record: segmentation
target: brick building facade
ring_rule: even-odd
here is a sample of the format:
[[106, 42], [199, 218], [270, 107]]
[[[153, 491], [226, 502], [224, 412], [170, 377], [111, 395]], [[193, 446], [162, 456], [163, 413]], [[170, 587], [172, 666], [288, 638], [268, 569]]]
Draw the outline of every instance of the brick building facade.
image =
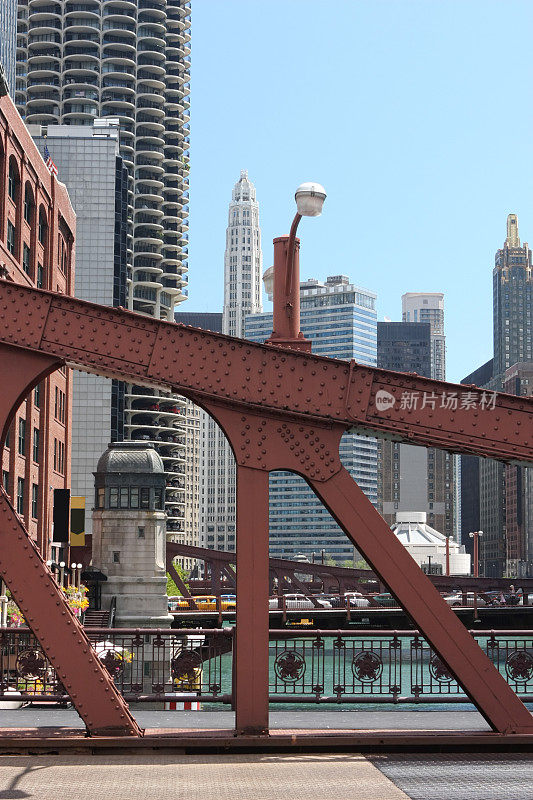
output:
[[[75, 215], [65, 187], [50, 172], [8, 95], [0, 97], [0, 275], [17, 283], [73, 295]], [[2, 484], [30, 534], [46, 559], [49, 555], [53, 533], [52, 524], [53, 489], [70, 487], [71, 371], [65, 368], [54, 373], [33, 390], [19, 408], [7, 434], [2, 454]]]

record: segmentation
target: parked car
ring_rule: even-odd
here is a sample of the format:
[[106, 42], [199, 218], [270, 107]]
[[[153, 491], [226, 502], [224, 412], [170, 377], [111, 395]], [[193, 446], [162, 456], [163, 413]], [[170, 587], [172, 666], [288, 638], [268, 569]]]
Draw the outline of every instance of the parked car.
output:
[[[197, 606], [199, 611], [218, 611], [217, 598], [215, 595], [208, 595], [204, 596], [197, 596], [193, 598]], [[220, 611], [236, 610], [236, 599], [228, 600], [223, 600], [221, 597], [220, 602]]]
[[332, 608], [341, 608], [345, 607], [345, 603], [344, 599], [342, 595], [329, 594], [325, 594], [320, 596], [320, 600], [325, 600], [329, 602]]
[[353, 591], [351, 592], [346, 592], [344, 595], [345, 599], [349, 600], [350, 606], [360, 608], [368, 608], [371, 604], [368, 598], [364, 597], [362, 593]]
[[182, 596], [170, 596], [168, 599], [168, 605], [169, 611], [181, 610], [186, 609], [186, 610], [191, 608], [189, 601], [189, 599]]
[[400, 607], [397, 601], [390, 593], [386, 592], [372, 595], [373, 600], [379, 605], [386, 607], [393, 607], [391, 608]]
[[[462, 592], [458, 592], [447, 595], [443, 598], [447, 604], [453, 607], [465, 607]], [[466, 592], [466, 607], [472, 607], [474, 604], [474, 592]], [[477, 604], [480, 607], [489, 605], [490, 603], [485, 600], [478, 593]]]
[[[315, 609], [315, 606], [311, 600], [304, 594], [284, 594], [285, 602], [285, 608], [288, 610], [310, 610]], [[316, 598], [318, 605], [317, 607], [326, 608], [332, 608], [331, 602], [329, 600], [321, 598]], [[281, 606], [282, 601], [278, 602], [278, 598], [270, 598], [269, 603], [269, 609], [276, 609]]]

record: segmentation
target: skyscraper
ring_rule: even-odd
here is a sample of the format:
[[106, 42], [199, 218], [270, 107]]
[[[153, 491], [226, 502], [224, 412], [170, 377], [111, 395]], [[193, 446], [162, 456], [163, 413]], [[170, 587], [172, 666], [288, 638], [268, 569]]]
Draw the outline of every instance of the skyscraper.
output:
[[15, 89], [16, 57], [17, 13], [17, 0], [3, 0], [0, 4], [0, 63], [3, 67], [11, 96], [14, 97]]
[[431, 327], [429, 322], [391, 322], [377, 322], [377, 366], [386, 369], [402, 372], [415, 372], [422, 376], [431, 377], [432, 365], [432, 354]]
[[503, 248], [496, 252], [493, 274], [494, 367], [494, 376], [499, 390], [503, 384], [504, 374], [507, 369], [518, 362], [524, 362], [533, 359], [532, 340], [533, 323], [532, 325], [533, 273], [532, 254], [526, 241], [521, 247], [519, 235], [517, 215], [509, 214], [507, 218], [507, 234]]
[[[233, 189], [231, 201], [229, 205], [224, 262], [224, 301], [222, 319], [222, 333], [243, 337], [246, 315], [262, 311], [261, 296], [262, 264], [261, 237], [259, 222], [259, 209], [254, 185], [250, 181], [246, 170], [242, 170], [240, 177]], [[201, 414], [200, 485], [200, 531], [202, 545], [216, 549], [235, 550], [235, 503], [236, 474], [234, 457], [222, 431], [206, 413]]]
[[[311, 339], [314, 354], [349, 360], [353, 358], [360, 364], [376, 365], [376, 294], [353, 285], [345, 275], [327, 277], [325, 284], [314, 279], [301, 283], [301, 329], [306, 338]], [[277, 472], [271, 473], [269, 503], [270, 533], [270, 551], [272, 556], [292, 558], [300, 554], [311, 555], [324, 549], [328, 556], [339, 562], [353, 559], [354, 549], [347, 538], [301, 477], [289, 472]], [[377, 504], [377, 444], [375, 439], [348, 433], [341, 439], [340, 454], [342, 462], [372, 503]], [[250, 315], [246, 320], [246, 338], [262, 343], [272, 332], [272, 312]]]
[[[533, 469], [515, 465], [505, 465], [505, 520], [506, 542], [506, 573], [520, 577], [533, 577]], [[533, 359], [529, 361], [515, 364], [506, 370], [503, 387], [505, 392], [521, 396], [533, 397]]]
[[[533, 358], [532, 342], [533, 328], [532, 314], [533, 282], [532, 255], [527, 243], [521, 244], [516, 213], [507, 216], [506, 235], [503, 247], [496, 251], [493, 273], [493, 332], [494, 358], [483, 369], [481, 385], [492, 390], [516, 392], [516, 375], [527, 370]], [[506, 479], [517, 480], [516, 473], [509, 471], [500, 463], [489, 459], [477, 459], [477, 467], [472, 460], [463, 459], [463, 472], [475, 478], [475, 470], [479, 470], [479, 529], [484, 530], [480, 542], [480, 564], [484, 575], [497, 576], [510, 573], [515, 575], [520, 559], [518, 544], [519, 511], [513, 506], [508, 508], [507, 504], [532, 502], [521, 492], [509, 489]], [[476, 522], [478, 506], [474, 503], [472, 523]], [[462, 515], [471, 513], [463, 506]], [[476, 371], [465, 383], [480, 372]], [[511, 528], [507, 534], [507, 523]], [[486, 369], [492, 363], [492, 370]], [[508, 534], [511, 538], [507, 545]]]
[[445, 380], [446, 372], [444, 319], [444, 295], [440, 293], [407, 293], [402, 296], [402, 321], [407, 322], [429, 322], [431, 327], [432, 365], [432, 371], [430, 377], [437, 380]]
[[[396, 523], [396, 512], [425, 512], [430, 525], [447, 536], [454, 533], [453, 456], [435, 448], [428, 449], [403, 443], [381, 440], [378, 444], [378, 478], [379, 510], [390, 525]], [[436, 350], [430, 319], [425, 322], [378, 322], [378, 341], [377, 358], [379, 367], [405, 372], [415, 372], [423, 376], [432, 377], [438, 371], [433, 361]], [[404, 315], [414, 316], [412, 307], [404, 311]], [[414, 297], [424, 299], [426, 295], [414, 295]], [[438, 307], [429, 312], [441, 311]]]
[[[479, 531], [481, 527], [480, 516], [480, 460], [477, 456], [469, 455], [460, 455], [460, 464], [461, 478], [460, 482], [461, 500], [461, 515], [460, 526], [461, 542], [469, 553], [473, 556], [473, 540], [469, 536], [470, 532]], [[493, 372], [493, 358], [484, 364], [463, 379], [461, 383], [465, 385], [474, 385], [487, 388], [491, 381]]]
[[[426, 489], [429, 519], [431, 524], [443, 534], [459, 538], [458, 502], [459, 498], [456, 476], [458, 461], [455, 456], [430, 448], [427, 452], [427, 478]], [[427, 376], [437, 380], [446, 380], [446, 357], [444, 303], [444, 295], [438, 291], [430, 293], [405, 293], [402, 297], [402, 318], [404, 322], [428, 322], [430, 326], [431, 356], [431, 373]], [[409, 473], [402, 470], [403, 485], [402, 490], [407, 498], [407, 477]], [[411, 448], [405, 452], [414, 457], [417, 453], [422, 464], [422, 450]], [[420, 490], [416, 493], [420, 498]]]
[[[196, 546], [200, 545], [201, 510], [203, 506], [202, 498], [205, 498], [205, 487], [200, 478], [202, 460], [202, 424], [206, 424], [204, 412], [191, 402], [187, 401], [186, 413], [187, 425], [186, 472], [187, 480], [185, 484], [185, 492], [184, 499], [185, 505], [183, 530], [171, 532], [171, 540], [180, 543]], [[175, 312], [175, 322], [217, 332], [222, 332], [222, 312], [206, 313], [198, 312]], [[186, 569], [191, 569], [197, 562], [193, 559], [178, 557], [178, 561]]]
[[[496, 252], [493, 274], [493, 312], [494, 346], [493, 376], [489, 385], [492, 389], [505, 390], [506, 372], [515, 365], [533, 360], [532, 343], [533, 328], [531, 307], [533, 296], [532, 254], [526, 241], [522, 247], [520, 240], [517, 215], [509, 214], [507, 218], [506, 237], [503, 247]], [[484, 535], [481, 540], [481, 556], [487, 574], [504, 574], [517, 566], [516, 547], [509, 548], [512, 555], [509, 564], [507, 558], [508, 551], [506, 523], [514, 518], [515, 510], [506, 508], [506, 501], [513, 499], [506, 488], [506, 469], [501, 463], [483, 459], [480, 463], [480, 522]]]
[[[47, 137], [43, 137], [41, 126], [29, 124], [28, 128], [42, 155], [47, 147], [58, 169], [58, 176], [67, 187], [77, 218], [75, 294], [80, 299], [114, 307], [126, 305], [126, 265], [127, 191], [128, 173], [119, 154], [119, 121], [108, 118], [85, 126], [61, 125], [46, 127]], [[73, 496], [86, 497], [85, 533], [92, 533], [92, 517], [89, 510], [93, 507], [94, 473], [98, 460], [110, 442], [122, 441], [124, 431], [124, 383], [99, 376], [75, 371], [73, 377], [72, 452], [71, 488]]]
[[228, 213], [228, 224], [226, 232], [226, 244], [224, 260], [224, 299], [222, 325], [222, 332], [242, 338], [244, 334], [244, 322], [247, 315], [258, 313], [262, 310], [261, 295], [262, 267], [261, 234], [259, 224], [259, 209], [254, 185], [249, 181], [247, 171], [242, 169], [240, 177], [234, 187]]
[[[135, 3], [122, 0], [52, 0], [43, 4], [40, 0], [19, 0], [17, 52], [16, 106], [27, 124], [40, 124], [43, 135], [52, 125], [92, 125], [95, 118], [117, 117], [120, 127], [120, 154], [128, 171], [128, 221], [125, 260], [127, 287], [126, 304], [132, 310], [162, 319], [173, 320], [174, 306], [186, 298], [188, 202], [190, 3], [185, 0], [139, 0]], [[161, 455], [168, 478], [166, 505], [170, 529], [182, 527], [183, 501], [181, 482], [185, 480], [185, 402], [161, 391], [126, 386], [124, 402], [124, 436], [152, 442]]]

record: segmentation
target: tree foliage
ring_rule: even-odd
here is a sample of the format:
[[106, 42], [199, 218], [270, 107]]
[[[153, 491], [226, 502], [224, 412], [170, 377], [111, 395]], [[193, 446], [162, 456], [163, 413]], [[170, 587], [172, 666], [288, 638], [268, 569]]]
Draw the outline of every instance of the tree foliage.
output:
[[[181, 596], [182, 592], [180, 590], [176, 585], [174, 581], [171, 577], [169, 573], [167, 573], [167, 596]], [[173, 565], [176, 571], [184, 583], [189, 589], [188, 581], [190, 577], [190, 573], [178, 564], [174, 563]]]

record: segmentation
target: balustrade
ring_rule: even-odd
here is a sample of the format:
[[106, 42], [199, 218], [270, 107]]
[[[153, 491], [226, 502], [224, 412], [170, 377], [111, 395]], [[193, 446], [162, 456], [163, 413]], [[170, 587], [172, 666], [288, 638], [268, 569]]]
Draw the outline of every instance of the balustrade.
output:
[[[269, 694], [271, 703], [355, 704], [372, 703], [455, 703], [470, 702], [446, 666], [417, 631], [367, 631], [271, 630], [269, 645]], [[110, 672], [118, 689], [128, 701], [149, 702], [176, 699], [179, 693], [194, 693], [201, 702], [232, 703], [233, 644], [234, 628], [155, 630], [87, 628], [87, 632], [97, 655]], [[15, 692], [21, 700], [47, 699], [60, 701], [69, 698], [66, 691], [32, 632], [23, 627], [0, 629], [0, 697], [13, 698]], [[533, 701], [533, 631], [471, 631], [472, 635], [512, 688], [524, 700]], [[197, 605], [185, 597], [172, 603], [175, 612], [199, 613]], [[216, 599], [207, 610], [222, 616], [233, 616], [224, 600]]]

